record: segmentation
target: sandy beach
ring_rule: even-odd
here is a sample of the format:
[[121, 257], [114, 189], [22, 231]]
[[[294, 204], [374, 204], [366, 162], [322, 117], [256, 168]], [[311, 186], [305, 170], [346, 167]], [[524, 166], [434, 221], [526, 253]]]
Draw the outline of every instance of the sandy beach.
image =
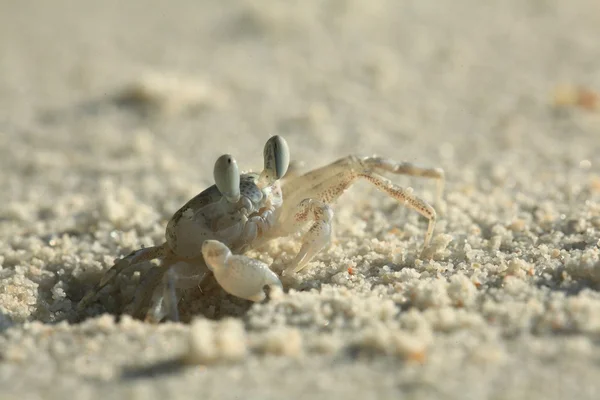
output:
[[[592, 0], [402, 1], [395, 0], [217, 1], [58, 1], [0, 2], [0, 399], [8, 399], [420, 399], [600, 399], [600, 3]], [[428, 258], [419, 257], [428, 221], [364, 181], [358, 182], [334, 204], [334, 242], [262, 304], [231, 297], [218, 287], [188, 290], [180, 303], [183, 322], [154, 324], [119, 315], [151, 265], [123, 274], [80, 314], [76, 305], [117, 259], [137, 249], [163, 243], [168, 219], [189, 199], [214, 183], [213, 166], [220, 154], [232, 153], [243, 170], [261, 171], [264, 142], [275, 133], [287, 139], [292, 159], [308, 171], [350, 154], [375, 155], [446, 170], [446, 185]], [[301, 248], [297, 238], [282, 238], [250, 253], [280, 275]], [[433, 204], [436, 184], [429, 179], [386, 175]]]

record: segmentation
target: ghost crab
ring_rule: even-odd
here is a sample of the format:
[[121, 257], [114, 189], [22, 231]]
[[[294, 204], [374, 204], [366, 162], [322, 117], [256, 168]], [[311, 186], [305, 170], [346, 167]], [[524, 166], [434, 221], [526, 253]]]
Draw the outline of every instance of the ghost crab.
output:
[[197, 286], [212, 272], [219, 285], [231, 295], [257, 302], [265, 299], [264, 286], [282, 287], [280, 279], [265, 263], [242, 255], [248, 249], [257, 248], [271, 239], [300, 233], [302, 245], [299, 252], [282, 275], [295, 273], [306, 267], [313, 257], [329, 244], [332, 230], [333, 211], [330, 205], [359, 178], [369, 181], [376, 187], [427, 218], [428, 224], [421, 257], [430, 243], [436, 222], [436, 211], [429, 204], [412, 194], [412, 189], [401, 188], [379, 174], [384, 172], [437, 179], [438, 185], [437, 200], [440, 200], [444, 182], [444, 171], [438, 168], [423, 168], [378, 157], [347, 156], [331, 164], [302, 174], [286, 174], [289, 164], [289, 150], [286, 142], [281, 136], [273, 136], [266, 143], [264, 149], [264, 170], [259, 174], [250, 172], [240, 174], [235, 159], [227, 154], [217, 159], [214, 169], [215, 184], [194, 197], [173, 215], [166, 228], [166, 242], [158, 246], [140, 249], [117, 261], [77, 306], [80, 311], [90, 304], [100, 291], [126, 269], [140, 263], [160, 259], [162, 265], [151, 269], [142, 278], [131, 305], [131, 315], [142, 317], [155, 322], [165, 319], [178, 320], [179, 290]]

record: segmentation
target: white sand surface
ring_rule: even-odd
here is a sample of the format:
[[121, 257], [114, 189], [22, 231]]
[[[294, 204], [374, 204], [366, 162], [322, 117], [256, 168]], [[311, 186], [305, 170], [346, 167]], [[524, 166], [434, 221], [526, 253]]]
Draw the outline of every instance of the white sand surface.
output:
[[[122, 398], [127, 399], [418, 399], [599, 399], [600, 393], [600, 100], [592, 94], [600, 91], [600, 3], [596, 0], [434, 0], [224, 1], [1, 1], [0, 11], [0, 399]], [[215, 291], [189, 293], [181, 305], [194, 322], [150, 324], [127, 317], [115, 320], [122, 298], [132, 294], [140, 274], [125, 274], [85, 311], [86, 319], [78, 323], [74, 307], [117, 258], [141, 247], [162, 243], [167, 219], [191, 197], [212, 184], [212, 164], [221, 153], [234, 154], [242, 168], [261, 168], [263, 142], [274, 133], [286, 137], [294, 159], [314, 168], [348, 154], [379, 155], [445, 169], [447, 176], [444, 211], [435, 230], [433, 260], [418, 259], [427, 221], [363, 182], [351, 188], [335, 206], [335, 242], [264, 304], [252, 304]], [[295, 240], [281, 240], [254, 254], [280, 273], [299, 248]], [[434, 185], [429, 181], [394, 176], [394, 181], [433, 201]]]

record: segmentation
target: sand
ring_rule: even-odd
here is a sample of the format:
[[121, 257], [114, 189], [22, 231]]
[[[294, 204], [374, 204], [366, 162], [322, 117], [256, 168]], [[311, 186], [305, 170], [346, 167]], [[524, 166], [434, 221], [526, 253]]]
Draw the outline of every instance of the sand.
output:
[[[377, 0], [279, 2], [259, 1], [58, 1], [0, 3], [0, 386], [0, 399], [108, 398], [149, 399], [443, 398], [448, 399], [597, 399], [600, 395], [600, 99], [600, 4], [595, 0], [501, 1], [457, 0], [452, 2]], [[427, 221], [364, 182], [358, 183], [335, 204], [335, 242], [262, 305], [229, 297], [217, 288], [188, 293], [181, 305], [191, 323], [149, 324], [126, 316], [116, 320], [122, 300], [133, 293], [141, 273], [126, 273], [78, 318], [75, 309], [79, 301], [117, 258], [141, 247], [162, 243], [167, 219], [191, 197], [212, 184], [212, 164], [221, 153], [233, 153], [242, 169], [261, 169], [264, 140], [275, 133], [286, 137], [294, 159], [310, 169], [349, 154], [378, 155], [446, 170], [447, 184], [429, 259], [418, 259]], [[280, 273], [298, 250], [298, 241], [284, 238], [253, 254]], [[396, 183], [433, 202], [435, 185], [429, 180], [391, 176]]]

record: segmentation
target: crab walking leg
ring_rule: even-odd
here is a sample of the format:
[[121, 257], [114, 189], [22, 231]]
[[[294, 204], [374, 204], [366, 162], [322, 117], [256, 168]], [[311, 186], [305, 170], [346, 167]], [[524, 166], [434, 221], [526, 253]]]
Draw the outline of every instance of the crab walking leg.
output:
[[94, 299], [97, 294], [120, 273], [133, 266], [142, 262], [164, 257], [168, 250], [166, 248], [164, 244], [160, 246], [155, 246], [138, 250], [131, 253], [127, 256], [116, 262], [105, 274], [97, 285], [81, 299], [77, 307], [77, 311], [81, 311], [87, 307]]
[[168, 269], [162, 278], [163, 284], [157, 287], [152, 299], [152, 303], [148, 311], [145, 319], [147, 322], [156, 323], [160, 322], [165, 317], [174, 322], [179, 322], [178, 298], [176, 288], [176, 282], [177, 278], [173, 269]]
[[441, 205], [445, 182], [445, 174], [443, 169], [439, 168], [423, 168], [407, 162], [397, 162], [389, 159], [373, 156], [375, 157], [365, 157], [360, 161], [368, 168], [376, 171], [385, 172], [389, 172], [394, 174], [403, 175], [414, 177], [422, 177], [436, 179], [436, 205]]
[[[286, 181], [283, 190], [287, 204], [293, 204], [304, 198], [312, 198], [327, 204], [335, 202], [357, 179], [362, 178], [367, 180], [373, 184], [380, 190], [390, 195], [407, 207], [416, 211], [427, 218], [429, 222], [421, 255], [424, 256], [424, 252], [432, 238], [437, 216], [435, 209], [426, 202], [413, 194], [411, 189], [405, 189], [394, 184], [374, 171], [383, 171], [435, 177], [443, 182], [443, 174], [441, 170], [417, 168], [409, 164], [396, 163], [392, 161], [376, 157], [369, 157], [361, 158], [354, 156], [348, 156], [331, 164], [309, 172], [302, 176]], [[288, 220], [287, 214], [284, 214], [284, 220]], [[286, 209], [284, 213], [290, 213]]]
[[329, 244], [331, 240], [333, 213], [331, 207], [321, 201], [314, 199], [304, 199], [298, 206], [291, 223], [289, 221], [283, 222], [292, 225], [288, 228], [292, 228], [296, 231], [302, 229], [308, 222], [313, 221], [313, 223], [308, 230], [302, 237], [302, 246], [299, 252], [288, 268], [284, 271], [284, 275], [297, 272], [301, 270], [310, 262], [313, 257]]
[[138, 250], [131, 253], [117, 262], [101, 280], [98, 286], [103, 287], [111, 280], [128, 268], [142, 262], [164, 257], [166, 250], [164, 245], [159, 246], [155, 246]]
[[387, 179], [375, 173], [370, 173], [368, 174], [360, 174], [359, 176], [371, 182], [380, 190], [385, 192], [409, 208], [416, 211], [428, 219], [428, 228], [426, 233], [420, 257], [424, 257], [426, 250], [429, 246], [435, 226], [437, 216], [434, 208], [423, 200], [412, 194], [412, 190], [399, 187]]
[[151, 302], [154, 293], [163, 279], [166, 270], [162, 268], [151, 268], [142, 279], [138, 288], [137, 288], [132, 302], [125, 312], [138, 319], [144, 319], [144, 313]]
[[179, 322], [179, 312], [178, 305], [180, 298], [178, 291], [180, 289], [187, 289], [199, 286], [210, 273], [208, 268], [204, 262], [197, 262], [191, 263], [184, 261], [175, 261], [173, 265], [169, 267], [162, 277], [162, 286], [159, 286], [154, 294], [145, 319], [151, 322], [159, 322], [165, 318], [175, 322]]
[[213, 240], [206, 240], [202, 246], [202, 253], [209, 269], [213, 272], [216, 279], [220, 286], [227, 292], [232, 295], [255, 302], [259, 302], [265, 299], [264, 286], [274, 286], [282, 288], [282, 284], [277, 275], [268, 268], [268, 265], [260, 261], [241, 255], [233, 255], [228, 247], [219, 241]]
[[175, 257], [164, 260], [160, 267], [150, 269], [146, 274], [136, 290], [133, 300], [126, 312], [135, 318], [158, 323], [166, 317], [172, 321], [179, 322], [179, 312], [177, 306], [180, 298], [177, 289], [187, 289], [199, 286], [210, 272], [203, 261], [197, 262], [193, 259], [193, 262], [177, 260]]
[[[398, 162], [377, 156], [369, 157], [360, 157], [351, 155], [297, 177], [291, 177], [284, 180], [284, 197], [286, 201], [293, 197], [298, 201], [304, 198], [315, 197], [329, 203], [334, 201], [352, 184], [358, 173], [369, 173], [373, 172], [384, 173], [390, 173], [409, 176], [437, 179], [436, 192], [436, 204], [441, 204], [445, 182], [445, 174], [442, 168], [423, 168], [407, 162]], [[346, 183], [349, 179], [350, 183]]]

